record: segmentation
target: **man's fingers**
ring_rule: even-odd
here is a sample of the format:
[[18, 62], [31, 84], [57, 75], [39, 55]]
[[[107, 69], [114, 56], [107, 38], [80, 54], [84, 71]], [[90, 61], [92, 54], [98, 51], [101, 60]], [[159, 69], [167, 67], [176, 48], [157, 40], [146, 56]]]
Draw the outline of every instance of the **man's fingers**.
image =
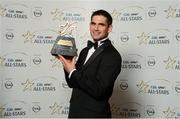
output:
[[59, 55], [59, 58], [61, 62], [66, 62], [66, 59], [61, 55]]
[[75, 64], [76, 62], [76, 57], [74, 57], [71, 59], [67, 59], [61, 55], [57, 56], [57, 58], [64, 64], [70, 64], [68, 63], [73, 64], [71, 63]]
[[76, 57], [73, 57], [73, 61], [75, 65], [76, 62]]

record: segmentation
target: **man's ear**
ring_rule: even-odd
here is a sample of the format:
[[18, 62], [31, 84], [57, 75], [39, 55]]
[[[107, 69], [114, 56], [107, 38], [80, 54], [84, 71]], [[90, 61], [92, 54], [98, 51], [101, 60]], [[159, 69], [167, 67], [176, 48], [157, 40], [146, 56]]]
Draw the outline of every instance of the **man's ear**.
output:
[[112, 25], [109, 25], [108, 32], [109, 34], [112, 30]]

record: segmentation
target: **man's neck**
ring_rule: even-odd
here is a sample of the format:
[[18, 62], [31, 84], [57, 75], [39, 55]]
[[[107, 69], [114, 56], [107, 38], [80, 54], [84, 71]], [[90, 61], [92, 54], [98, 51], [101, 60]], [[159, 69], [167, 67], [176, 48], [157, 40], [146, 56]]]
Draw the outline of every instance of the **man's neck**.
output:
[[93, 42], [98, 42], [98, 46], [99, 46], [101, 42], [106, 40], [107, 39], [109, 38], [107, 37], [106, 37], [102, 39], [97, 41], [93, 40]]

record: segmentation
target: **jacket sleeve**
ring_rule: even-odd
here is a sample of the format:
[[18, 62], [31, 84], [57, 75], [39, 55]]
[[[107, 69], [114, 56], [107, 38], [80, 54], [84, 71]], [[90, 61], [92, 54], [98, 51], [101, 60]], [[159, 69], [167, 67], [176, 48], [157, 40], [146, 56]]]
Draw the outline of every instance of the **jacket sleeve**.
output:
[[[72, 77], [70, 80], [69, 77], [69, 73], [64, 70], [65, 78], [67, 83], [70, 88], [79, 88], [75, 86], [77, 86], [77, 85], [73, 80], [72, 82]], [[88, 49], [84, 48], [80, 53], [79, 58], [77, 59], [83, 59], [82, 56], [84, 55], [82, 55], [85, 51], [86, 50]], [[76, 65], [76, 69], [79, 69], [79, 66], [83, 64], [81, 64], [79, 63], [83, 61], [79, 60], [77, 61]], [[77, 71], [75, 70], [71, 75], [71, 77], [73, 73]]]

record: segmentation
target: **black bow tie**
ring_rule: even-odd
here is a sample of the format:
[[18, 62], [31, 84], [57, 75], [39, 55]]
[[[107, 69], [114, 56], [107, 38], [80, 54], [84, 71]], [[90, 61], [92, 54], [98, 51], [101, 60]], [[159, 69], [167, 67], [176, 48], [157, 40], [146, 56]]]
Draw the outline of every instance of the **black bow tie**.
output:
[[98, 46], [98, 42], [94, 42], [94, 44], [92, 41], [88, 41], [87, 46], [89, 49], [94, 46], [94, 48], [95, 50]]

